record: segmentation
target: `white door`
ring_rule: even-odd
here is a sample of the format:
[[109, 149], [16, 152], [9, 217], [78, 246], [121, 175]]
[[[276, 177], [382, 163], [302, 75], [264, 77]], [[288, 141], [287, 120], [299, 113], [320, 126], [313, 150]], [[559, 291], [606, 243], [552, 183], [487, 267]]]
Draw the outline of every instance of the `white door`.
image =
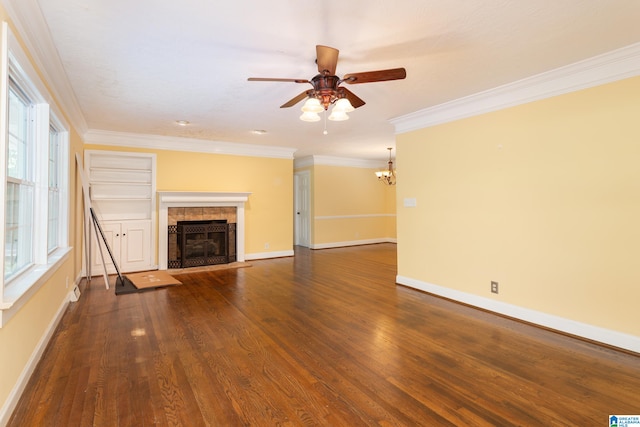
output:
[[310, 217], [310, 171], [301, 171], [294, 174], [294, 205], [295, 209], [294, 213], [295, 217], [294, 236], [294, 244], [302, 246], [309, 247], [310, 245], [311, 224]]

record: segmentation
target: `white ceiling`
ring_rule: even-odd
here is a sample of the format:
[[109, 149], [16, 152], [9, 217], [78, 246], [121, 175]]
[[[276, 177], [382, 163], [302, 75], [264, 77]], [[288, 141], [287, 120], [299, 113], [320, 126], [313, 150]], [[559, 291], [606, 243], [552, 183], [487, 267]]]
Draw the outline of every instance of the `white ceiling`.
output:
[[[365, 159], [386, 159], [387, 147], [395, 145], [394, 127], [388, 120], [596, 56], [640, 41], [640, 0], [342, 0], [233, 0], [2, 0], [17, 9], [29, 2], [39, 6], [88, 129], [194, 138], [209, 141], [220, 141], [296, 148], [295, 158], [318, 155]], [[350, 114], [348, 122], [327, 122], [328, 135], [323, 135], [324, 121], [309, 123], [298, 120], [301, 104], [283, 110], [279, 106], [311, 86], [307, 84], [272, 82], [248, 82], [247, 77], [274, 77], [311, 79], [316, 73], [315, 44], [329, 45], [340, 50], [336, 75], [405, 66], [407, 79], [347, 86], [367, 104]], [[192, 123], [186, 127], [176, 126], [176, 119]], [[263, 136], [251, 133], [254, 128], [268, 131]]]

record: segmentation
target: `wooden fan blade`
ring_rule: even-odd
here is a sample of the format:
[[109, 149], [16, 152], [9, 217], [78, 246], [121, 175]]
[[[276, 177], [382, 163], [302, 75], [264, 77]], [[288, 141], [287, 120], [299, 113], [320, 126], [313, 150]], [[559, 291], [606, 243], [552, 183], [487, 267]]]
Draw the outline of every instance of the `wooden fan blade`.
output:
[[286, 108], [291, 107], [309, 96], [309, 91], [305, 91], [290, 100], [284, 104], [279, 107], [281, 108]]
[[365, 105], [365, 101], [364, 101], [352, 92], [349, 90], [343, 87], [339, 88], [344, 92], [345, 96], [349, 101], [354, 108], [357, 108], [362, 106]]
[[339, 50], [328, 46], [316, 45], [316, 53], [317, 57], [316, 61], [318, 68], [319, 73], [323, 75], [325, 71], [330, 75], [335, 75], [338, 60]]
[[354, 84], [374, 82], [403, 79], [406, 78], [406, 70], [403, 68], [398, 68], [394, 69], [382, 70], [375, 71], [356, 73], [347, 74], [343, 77], [343, 81], [350, 84]]
[[285, 82], [304, 83], [310, 83], [310, 81], [306, 79], [300, 79], [278, 78], [264, 78], [253, 77], [246, 79], [249, 81], [264, 81], [281, 82]]

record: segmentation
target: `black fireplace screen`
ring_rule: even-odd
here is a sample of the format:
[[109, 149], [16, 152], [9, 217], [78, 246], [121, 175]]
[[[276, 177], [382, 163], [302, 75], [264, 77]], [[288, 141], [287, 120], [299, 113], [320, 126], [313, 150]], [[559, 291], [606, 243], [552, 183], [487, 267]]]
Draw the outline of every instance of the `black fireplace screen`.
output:
[[168, 268], [181, 268], [221, 264], [225, 264], [236, 261], [236, 223], [229, 223], [225, 220], [206, 220], [202, 221], [180, 221], [176, 224], [168, 227], [169, 248], [168, 259]]

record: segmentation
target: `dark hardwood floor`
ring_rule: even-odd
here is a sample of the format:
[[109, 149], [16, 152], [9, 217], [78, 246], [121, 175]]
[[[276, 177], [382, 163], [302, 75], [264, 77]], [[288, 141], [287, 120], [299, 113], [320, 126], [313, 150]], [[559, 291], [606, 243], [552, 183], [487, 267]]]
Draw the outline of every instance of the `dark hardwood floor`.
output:
[[96, 279], [84, 290], [79, 302], [71, 304], [15, 410], [9, 426], [272, 426], [277, 425], [380, 426], [606, 426], [609, 414], [640, 414], [640, 357], [547, 331], [396, 285], [396, 245], [383, 244], [313, 251], [296, 247], [296, 257], [254, 261], [251, 267], [176, 275], [184, 285], [117, 297]]

